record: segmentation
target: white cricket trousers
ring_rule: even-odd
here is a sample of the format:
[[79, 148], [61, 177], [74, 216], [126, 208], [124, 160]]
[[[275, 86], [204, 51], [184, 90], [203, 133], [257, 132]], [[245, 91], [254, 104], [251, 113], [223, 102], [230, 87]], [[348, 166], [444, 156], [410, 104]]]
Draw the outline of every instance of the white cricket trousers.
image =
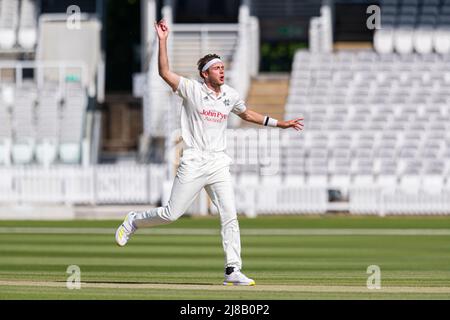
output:
[[134, 223], [137, 228], [148, 227], [171, 223], [175, 221], [185, 213], [202, 189], [204, 187], [218, 211], [220, 216], [222, 242], [225, 255], [225, 267], [233, 267], [242, 268], [241, 253], [240, 231], [237, 216], [234, 193], [232, 183], [228, 159], [232, 160], [223, 152], [224, 157], [214, 158], [200, 156], [200, 158], [189, 153], [188, 155], [182, 157], [181, 163], [174, 181], [169, 201], [167, 205], [163, 207], [159, 207], [143, 212], [136, 212]]

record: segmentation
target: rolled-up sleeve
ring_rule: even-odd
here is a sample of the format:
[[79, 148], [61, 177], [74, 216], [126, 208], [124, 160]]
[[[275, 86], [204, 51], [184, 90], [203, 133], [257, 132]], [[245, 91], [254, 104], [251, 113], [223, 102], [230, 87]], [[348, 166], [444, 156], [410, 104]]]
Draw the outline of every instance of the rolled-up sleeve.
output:
[[233, 107], [231, 111], [232, 112], [236, 114], [240, 114], [246, 111], [247, 108], [244, 101], [242, 99], [238, 99]]

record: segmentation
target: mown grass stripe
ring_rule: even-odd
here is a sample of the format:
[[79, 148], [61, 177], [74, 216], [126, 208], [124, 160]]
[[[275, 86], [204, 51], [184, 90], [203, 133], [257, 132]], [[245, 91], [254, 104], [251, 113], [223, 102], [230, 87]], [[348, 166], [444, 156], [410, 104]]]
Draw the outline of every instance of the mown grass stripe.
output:
[[[289, 224], [290, 228], [283, 229], [283, 225], [289, 225], [283, 216], [276, 219], [248, 220], [241, 224], [242, 242], [243, 272], [256, 280], [257, 286], [304, 287], [324, 288], [325, 292], [269, 290], [265, 291], [233, 290], [233, 296], [237, 299], [322, 299], [326, 298], [345, 299], [399, 298], [408, 299], [450, 298], [450, 292], [425, 292], [429, 287], [450, 288], [450, 239], [449, 235], [450, 225], [434, 219], [420, 218], [403, 225], [390, 219], [378, 220], [348, 217], [338, 225], [332, 221], [317, 219], [316, 228], [306, 228], [304, 222], [312, 221], [305, 219]], [[224, 260], [219, 221], [211, 221], [180, 219], [178, 227], [167, 226], [139, 230], [126, 247], [120, 248], [115, 245], [114, 232], [118, 222], [111, 224], [68, 222], [55, 225], [46, 222], [39, 225], [20, 223], [0, 224], [4, 232], [0, 234], [0, 279], [4, 281], [58, 282], [64, 285], [69, 275], [66, 271], [68, 266], [74, 264], [81, 268], [81, 281], [88, 284], [109, 283], [156, 285], [163, 287], [141, 289], [84, 287], [80, 290], [69, 290], [64, 287], [9, 286], [0, 284], [0, 299], [102, 299], [165, 299], [229, 299], [230, 292], [222, 287]], [[366, 282], [369, 276], [366, 271], [369, 265], [378, 265], [381, 270], [381, 287], [400, 287], [417, 288], [414, 293], [406, 292], [370, 291], [366, 289]], [[337, 287], [358, 287], [367, 291], [357, 292], [330, 292]], [[11, 228], [25, 228], [33, 233], [7, 233]], [[192, 286], [217, 286], [217, 290], [194, 290]], [[43, 228], [54, 230], [49, 233], [35, 233], [32, 227]], [[183, 285], [187, 289], [168, 289], [167, 285]], [[69, 229], [71, 233], [61, 233], [61, 228]], [[80, 230], [88, 229], [89, 234], [78, 233]], [[265, 236], [267, 232], [279, 233], [271, 236]]]
[[[298, 236], [305, 235], [309, 236], [314, 235], [322, 236], [326, 235], [339, 236], [346, 236], [357, 235], [368, 236], [372, 235], [415, 236], [450, 236], [450, 229], [381, 229], [377, 228], [371, 229], [339, 229], [335, 228], [331, 229], [326, 228], [320, 229], [269, 229], [241, 229], [241, 234], [248, 236]], [[97, 235], [106, 234], [114, 234], [115, 229], [107, 228], [56, 228], [34, 227], [0, 227], [0, 234], [93, 234]], [[171, 235], [220, 235], [220, 229], [201, 229], [185, 228], [169, 229], [149, 228], [138, 230], [138, 234]]]
[[[220, 285], [214, 285], [206, 284], [202, 285], [188, 284], [170, 284], [148, 283], [119, 283], [97, 282], [80, 282], [81, 288], [98, 288], [121, 289], [152, 289], [175, 290], [210, 290], [242, 291], [246, 291], [295, 292], [362, 292], [360, 293], [373, 291], [396, 293], [450, 293], [450, 287], [420, 287], [398, 286], [385, 286], [378, 290], [369, 289], [363, 286], [340, 286], [332, 285], [328, 286], [318, 285], [259, 285], [248, 287], [246, 286], [232, 287]], [[51, 287], [66, 287], [66, 282], [46, 281], [25, 281], [27, 280], [14, 281], [0, 280], [0, 286], [28, 286]]]

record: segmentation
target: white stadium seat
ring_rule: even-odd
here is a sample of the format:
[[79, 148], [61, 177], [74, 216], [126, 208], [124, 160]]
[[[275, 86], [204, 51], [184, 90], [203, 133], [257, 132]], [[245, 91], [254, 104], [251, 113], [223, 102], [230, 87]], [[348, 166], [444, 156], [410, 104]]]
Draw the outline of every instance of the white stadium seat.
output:
[[12, 146], [12, 160], [14, 164], [22, 165], [27, 164], [31, 164], [33, 160], [34, 154], [34, 144], [31, 142], [26, 142], [22, 143], [14, 143]]
[[394, 29], [390, 28], [391, 29], [384, 29], [376, 30], [374, 34], [374, 47], [377, 51], [377, 52], [381, 54], [385, 54], [390, 53], [394, 51]]
[[19, 21], [19, 14], [18, 10], [19, 0], [2, 0], [0, 3], [0, 49], [12, 49], [16, 43], [16, 31]]
[[440, 27], [434, 32], [433, 37], [433, 44], [436, 51], [437, 52], [441, 54], [449, 54], [450, 52], [450, 27]]
[[428, 27], [425, 27], [421, 28], [417, 28], [414, 32], [413, 39], [414, 47], [417, 52], [421, 54], [428, 54], [432, 52], [433, 50], [433, 37], [434, 31], [432, 28]]
[[79, 143], [61, 143], [59, 149], [59, 155], [60, 159], [63, 163], [70, 164], [76, 164], [80, 162], [81, 156], [81, 144]]
[[0, 100], [2, 100], [5, 107], [6, 106], [12, 106], [12, 105], [14, 102], [15, 90], [15, 86], [11, 85], [4, 84], [1, 88], [1, 95]]
[[58, 152], [57, 143], [52, 143], [45, 141], [45, 142], [37, 144], [36, 147], [36, 158], [37, 162], [41, 164], [48, 165], [55, 163], [58, 155]]
[[397, 52], [401, 54], [408, 54], [412, 53], [414, 48], [413, 44], [413, 40], [414, 30], [412, 27], [400, 27], [402, 28], [397, 28], [394, 33], [394, 47]]
[[27, 49], [32, 49], [36, 45], [37, 39], [37, 23], [36, 2], [32, 0], [21, 0], [20, 15], [20, 19], [18, 35], [18, 42], [21, 47]]

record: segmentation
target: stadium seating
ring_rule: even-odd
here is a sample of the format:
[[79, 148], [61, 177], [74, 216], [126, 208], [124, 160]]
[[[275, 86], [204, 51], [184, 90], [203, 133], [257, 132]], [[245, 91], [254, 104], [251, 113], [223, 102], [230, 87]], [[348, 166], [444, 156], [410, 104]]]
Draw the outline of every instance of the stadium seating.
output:
[[64, 99], [64, 103], [61, 114], [60, 144], [61, 142], [60, 155], [61, 159], [65, 162], [72, 163], [79, 163], [81, 156], [81, 144], [85, 120], [87, 103], [87, 97], [82, 88], [75, 85], [69, 88]]
[[37, 40], [37, 19], [36, 6], [35, 1], [31, 0], [21, 0], [20, 15], [20, 19], [18, 35], [18, 42], [21, 47], [27, 49], [31, 49], [35, 47]]
[[30, 163], [33, 159], [35, 144], [35, 132], [34, 128], [35, 116], [35, 110], [36, 96], [34, 92], [28, 88], [16, 88], [15, 93], [11, 119], [14, 130], [13, 135], [12, 157], [14, 163], [21, 164]]
[[49, 87], [40, 92], [38, 99], [37, 110], [38, 116], [36, 124], [36, 138], [37, 142], [36, 151], [36, 160], [42, 164], [50, 164], [56, 161], [56, 150], [58, 141], [59, 119], [59, 97], [56, 90], [51, 90]]
[[0, 0], [0, 50], [10, 50], [14, 49], [29, 50], [34, 50], [37, 38], [37, 14], [36, 1], [32, 0]]
[[450, 2], [443, 0], [437, 0], [417, 1], [411, 0], [397, 1], [385, 0], [381, 2], [381, 29], [376, 31], [374, 37], [374, 47], [380, 53], [389, 53], [395, 51], [402, 54], [407, 54], [414, 51], [423, 54], [427, 54], [433, 51], [443, 54], [450, 53]]
[[[305, 132], [299, 135], [289, 135], [305, 150], [297, 153], [287, 152], [282, 155], [287, 166], [304, 167], [306, 181], [313, 182], [311, 177], [326, 176], [326, 180], [319, 178], [320, 183], [326, 183], [329, 188], [336, 186], [342, 189], [374, 185], [387, 190], [398, 190], [407, 195], [424, 194], [422, 210], [411, 203], [411, 213], [425, 212], [431, 200], [425, 195], [435, 195], [442, 191], [449, 176], [449, 168], [446, 160], [450, 155], [449, 131], [450, 75], [450, 56], [434, 54], [412, 54], [408, 55], [388, 54], [381, 55], [371, 51], [341, 51], [331, 54], [312, 54], [306, 51], [299, 51], [295, 56], [291, 78], [290, 93], [286, 107], [286, 119], [291, 119], [301, 114], [305, 117]], [[403, 212], [409, 208], [405, 196], [404, 201], [392, 212]], [[398, 198], [391, 195], [391, 202]]]
[[[100, 68], [101, 60], [100, 38], [101, 22], [87, 15], [83, 15], [83, 28], [79, 30], [67, 30], [65, 14], [45, 14], [39, 16], [39, 39], [37, 39], [37, 15], [36, 0], [1, 0], [0, 5], [0, 51], [19, 54], [23, 50], [33, 50], [38, 42], [34, 60], [0, 60], [0, 72], [2, 79], [0, 86], [0, 118], [2, 125], [0, 131], [0, 164], [24, 165], [37, 164], [48, 166], [55, 163], [80, 164], [82, 159], [82, 144], [86, 122], [86, 115], [89, 97], [103, 96], [103, 92]], [[85, 146], [86, 159], [88, 151]]]
[[19, 21], [19, 12], [18, 14], [19, 6], [19, 0], [1, 0], [0, 3], [0, 49], [12, 49], [16, 42], [16, 31]]
[[2, 124], [0, 131], [0, 141], [1, 149], [0, 164], [6, 164], [9, 157], [8, 149], [11, 153], [12, 164], [30, 164], [36, 162], [42, 164], [50, 164], [60, 161], [64, 163], [79, 163], [81, 156], [81, 142], [83, 134], [86, 110], [88, 104], [86, 89], [82, 88], [80, 84], [66, 84], [66, 91], [60, 92], [56, 84], [47, 83], [43, 89], [39, 90], [34, 82], [27, 81], [21, 86], [13, 87], [6, 85], [2, 86], [2, 93], [0, 101], [0, 117]]
[[331, 52], [333, 45], [333, 31], [332, 10], [330, 4], [327, 3], [327, 1], [323, 1], [320, 10], [320, 16], [316, 17], [312, 17], [310, 20], [309, 33], [309, 48], [311, 52]]
[[[243, 129], [239, 131], [231, 130], [228, 134], [228, 153], [236, 160], [232, 172], [239, 188], [258, 188], [256, 193], [263, 192], [264, 186], [284, 185], [288, 194], [292, 188], [302, 186], [306, 188], [297, 190], [297, 195], [310, 200], [315, 199], [320, 206], [318, 210], [327, 210], [327, 199], [320, 195], [326, 190], [339, 190], [344, 198], [350, 197], [349, 210], [354, 213], [402, 214], [445, 213], [450, 211], [448, 190], [450, 171], [448, 161], [450, 154], [449, 118], [450, 114], [450, 56], [435, 54], [378, 54], [372, 51], [340, 51], [328, 54], [319, 54], [301, 50], [295, 55], [285, 118], [290, 119], [304, 115], [305, 130], [301, 133], [293, 131], [282, 131], [281, 136], [250, 134]], [[266, 153], [271, 157], [271, 163], [279, 163], [279, 171], [270, 176], [264, 176], [262, 172], [260, 143], [275, 144], [277, 152]], [[276, 195], [267, 191], [263, 204], [269, 209], [271, 203], [281, 203]], [[253, 210], [260, 213], [265, 211], [257, 205]], [[251, 157], [242, 153], [240, 149], [246, 149]], [[249, 142], [243, 137], [251, 136]], [[281, 145], [276, 146], [277, 141], [282, 141]]]

